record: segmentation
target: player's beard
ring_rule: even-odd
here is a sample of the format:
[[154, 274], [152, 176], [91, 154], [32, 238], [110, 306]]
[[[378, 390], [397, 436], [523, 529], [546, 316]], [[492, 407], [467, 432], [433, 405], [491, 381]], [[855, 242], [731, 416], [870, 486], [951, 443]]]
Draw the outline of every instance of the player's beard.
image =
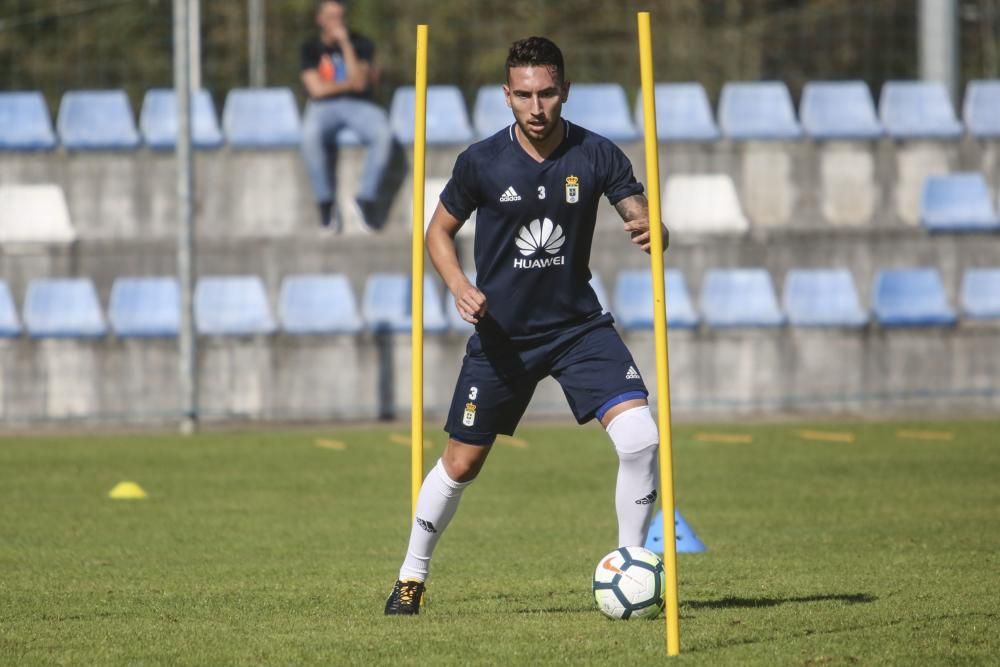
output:
[[530, 117], [524, 121], [518, 119], [517, 122], [522, 134], [534, 143], [541, 143], [548, 139], [557, 127], [561, 116], [561, 105], [555, 108], [546, 117], [546, 123], [539, 129], [528, 124]]

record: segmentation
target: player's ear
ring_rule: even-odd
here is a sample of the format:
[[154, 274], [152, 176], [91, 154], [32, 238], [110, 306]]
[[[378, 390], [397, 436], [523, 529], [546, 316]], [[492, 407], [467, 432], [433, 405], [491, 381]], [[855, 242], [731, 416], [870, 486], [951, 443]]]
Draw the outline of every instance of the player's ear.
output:
[[568, 99], [571, 82], [567, 80], [562, 84], [561, 95], [561, 102], [566, 103]]
[[510, 97], [511, 95], [509, 86], [506, 84], [502, 84], [502, 90], [503, 88], [505, 102], [508, 108], [512, 108], [512, 106]]

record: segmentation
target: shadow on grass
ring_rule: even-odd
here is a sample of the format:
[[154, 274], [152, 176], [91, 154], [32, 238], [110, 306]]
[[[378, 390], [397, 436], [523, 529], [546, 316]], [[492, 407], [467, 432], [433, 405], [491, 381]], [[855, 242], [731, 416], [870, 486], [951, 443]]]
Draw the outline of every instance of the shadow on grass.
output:
[[[577, 599], [577, 595], [573, 593], [555, 592], [550, 591], [546, 594], [530, 595], [522, 593], [498, 593], [493, 595], [481, 597], [472, 597], [464, 596], [458, 601], [474, 603], [477, 608], [485, 613], [494, 613], [499, 610], [504, 613], [525, 614], [576, 614], [593, 612], [596, 608], [592, 601], [578, 603], [569, 601], [562, 602], [558, 599], [550, 599], [546, 605], [540, 598], [546, 597], [553, 598], [568, 596]], [[498, 602], [501, 609], [488, 612], [481, 606], [484, 601]]]
[[570, 605], [546, 607], [523, 608], [523, 609], [514, 610], [514, 613], [523, 614], [531, 614], [584, 613], [591, 613], [596, 609], [595, 605], [588, 604], [586, 605]]
[[828, 594], [781, 598], [769, 598], [765, 597], [757, 598], [725, 597], [717, 600], [693, 601], [682, 602], [680, 606], [687, 609], [718, 609], [741, 608], [773, 607], [791, 603], [804, 603], [834, 601], [849, 604], [862, 604], [871, 603], [879, 599], [875, 596], [863, 593], [856, 593], [852, 594]]

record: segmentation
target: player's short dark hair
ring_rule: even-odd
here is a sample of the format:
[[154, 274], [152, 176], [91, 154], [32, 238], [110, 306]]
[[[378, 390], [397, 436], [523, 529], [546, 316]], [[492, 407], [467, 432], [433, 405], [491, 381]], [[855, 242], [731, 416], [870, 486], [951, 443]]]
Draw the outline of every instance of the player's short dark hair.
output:
[[544, 66], [554, 68], [560, 84], [565, 81], [564, 59], [561, 51], [555, 43], [545, 37], [534, 36], [516, 41], [511, 45], [505, 65], [505, 71], [508, 81], [510, 69], [514, 67], [533, 66]]

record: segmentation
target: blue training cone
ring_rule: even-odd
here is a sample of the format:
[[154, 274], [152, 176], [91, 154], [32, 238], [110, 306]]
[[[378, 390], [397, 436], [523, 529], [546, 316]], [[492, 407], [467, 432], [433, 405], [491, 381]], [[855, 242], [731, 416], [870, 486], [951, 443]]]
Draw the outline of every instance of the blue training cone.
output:
[[[681, 553], [692, 553], [705, 552], [707, 548], [690, 527], [679, 512], [675, 511], [676, 552]], [[659, 511], [649, 529], [645, 548], [662, 554], [664, 550], [664, 539], [663, 512]]]

